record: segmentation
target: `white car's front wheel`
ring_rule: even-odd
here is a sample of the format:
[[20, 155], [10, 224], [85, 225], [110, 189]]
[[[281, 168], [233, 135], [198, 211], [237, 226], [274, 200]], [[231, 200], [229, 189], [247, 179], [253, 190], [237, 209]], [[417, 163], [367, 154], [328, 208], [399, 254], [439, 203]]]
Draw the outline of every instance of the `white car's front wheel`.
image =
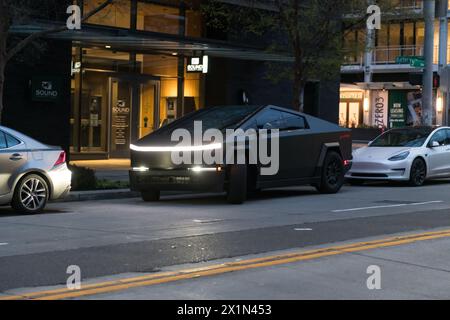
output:
[[419, 158], [414, 160], [411, 167], [410, 177], [409, 184], [414, 187], [418, 187], [423, 185], [425, 183], [427, 172], [426, 163], [421, 159]]

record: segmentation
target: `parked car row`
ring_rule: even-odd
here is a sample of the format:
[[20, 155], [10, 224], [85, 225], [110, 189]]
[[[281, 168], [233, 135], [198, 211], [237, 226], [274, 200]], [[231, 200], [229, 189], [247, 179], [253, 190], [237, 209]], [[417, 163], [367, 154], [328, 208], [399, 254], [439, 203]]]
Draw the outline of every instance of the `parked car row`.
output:
[[[373, 180], [403, 181], [412, 186], [422, 186], [427, 179], [450, 178], [450, 127], [419, 127], [394, 129], [384, 133], [365, 147], [352, 152], [351, 131], [312, 116], [271, 105], [261, 106], [226, 106], [210, 108], [197, 111], [163, 127], [131, 145], [131, 164], [130, 177], [131, 189], [140, 192], [145, 202], [159, 201], [161, 191], [180, 190], [215, 191], [226, 192], [228, 201], [233, 204], [242, 204], [246, 199], [248, 193], [267, 188], [301, 185], [312, 185], [322, 193], [337, 193], [346, 181], [355, 186]], [[46, 145], [14, 130], [0, 126], [0, 205], [11, 205], [16, 211], [27, 214], [39, 213], [45, 208], [47, 201], [62, 198], [71, 190], [71, 173], [66, 164], [66, 154], [61, 148]], [[245, 164], [235, 164], [223, 153], [221, 163], [210, 164], [204, 161], [193, 165], [186, 163], [173, 164], [173, 152], [181, 154], [203, 151], [215, 153], [226, 149], [229, 143], [227, 139], [199, 145], [194, 143], [181, 147], [171, 138], [181, 128], [194, 135], [196, 121], [202, 121], [203, 130], [214, 129], [225, 134], [229, 130], [251, 132], [254, 136], [246, 134], [242, 145], [246, 159]], [[278, 155], [270, 154], [272, 161], [276, 161], [277, 170], [270, 174], [263, 174], [268, 164], [259, 159], [255, 162], [249, 161], [253, 138], [259, 149], [264, 142], [266, 149], [273, 145], [278, 138]], [[269, 135], [265, 130], [277, 130], [278, 136]]]

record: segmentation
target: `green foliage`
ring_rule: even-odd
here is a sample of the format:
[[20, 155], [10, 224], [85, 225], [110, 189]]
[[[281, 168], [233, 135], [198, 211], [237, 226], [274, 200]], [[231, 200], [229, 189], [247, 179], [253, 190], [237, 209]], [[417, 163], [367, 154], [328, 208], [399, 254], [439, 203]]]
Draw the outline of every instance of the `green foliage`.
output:
[[72, 191], [82, 191], [103, 190], [126, 189], [130, 187], [129, 181], [115, 181], [103, 179], [98, 179], [96, 178], [94, 170], [85, 167], [81, 167], [70, 165], [69, 168], [72, 172]]
[[97, 180], [95, 176], [95, 172], [92, 169], [70, 165], [69, 168], [72, 172], [72, 190], [77, 191], [91, 190], [95, 190], [97, 186]]
[[[306, 81], [311, 80], [318, 80], [335, 79], [346, 52], [350, 50], [364, 50], [364, 45], [353, 48], [343, 48], [343, 38], [348, 31], [358, 29], [364, 29], [366, 24], [368, 0], [275, 0], [270, 2], [254, 0], [245, 1], [240, 5], [225, 4], [218, 0], [206, 0], [202, 6], [202, 10], [207, 24], [210, 28], [222, 30], [231, 38], [235, 38], [246, 42], [247, 37], [257, 39], [259, 43], [266, 43], [265, 49], [272, 52], [285, 53], [293, 58], [294, 63], [269, 63], [267, 78], [276, 82], [283, 79], [293, 80], [295, 90], [303, 88]], [[386, 0], [373, 1], [382, 8], [382, 12], [392, 5], [392, 1]], [[294, 108], [297, 103], [298, 97], [294, 97]]]

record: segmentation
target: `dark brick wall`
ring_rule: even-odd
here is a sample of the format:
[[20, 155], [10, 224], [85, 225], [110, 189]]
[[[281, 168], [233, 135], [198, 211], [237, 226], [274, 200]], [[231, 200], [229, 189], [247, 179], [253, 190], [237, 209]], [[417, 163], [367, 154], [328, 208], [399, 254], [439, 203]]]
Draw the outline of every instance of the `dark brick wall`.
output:
[[[68, 150], [70, 142], [70, 125], [69, 121], [70, 113], [70, 94], [71, 46], [71, 42], [56, 42], [48, 41], [45, 47], [44, 51], [40, 52], [39, 56], [16, 59], [12, 61], [8, 64], [6, 72], [4, 121], [4, 125], [19, 131], [47, 144], [60, 146]], [[51, 76], [60, 79], [61, 83], [61, 95], [58, 102], [36, 102], [31, 100], [31, 80], [33, 76]]]
[[[267, 78], [267, 71], [265, 63], [261, 62], [211, 58], [209, 74], [206, 77], [205, 101], [207, 106], [241, 104], [241, 99], [240, 95], [244, 89], [250, 98], [250, 104], [259, 104], [263, 105], [272, 104], [288, 108], [292, 108], [292, 82], [287, 80], [275, 83]], [[306, 86], [305, 93], [305, 112], [332, 122], [338, 123], [339, 101], [339, 79], [335, 81], [327, 81], [310, 83]]]

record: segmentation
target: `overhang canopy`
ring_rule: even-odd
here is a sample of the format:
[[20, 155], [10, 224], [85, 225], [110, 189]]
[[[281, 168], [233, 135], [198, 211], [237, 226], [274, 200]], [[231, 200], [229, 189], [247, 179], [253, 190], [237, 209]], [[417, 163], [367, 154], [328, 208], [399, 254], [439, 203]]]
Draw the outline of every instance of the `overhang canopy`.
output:
[[[173, 55], [174, 53], [189, 56], [201, 54], [217, 57], [246, 60], [274, 62], [293, 62], [293, 58], [287, 53], [272, 53], [259, 48], [222, 41], [199, 38], [183, 37], [175, 35], [157, 33], [142, 31], [135, 31], [90, 25], [83, 25], [82, 30], [71, 31], [69, 30], [62, 32], [52, 34], [45, 36], [48, 38], [72, 41], [80, 46], [93, 47], [107, 47], [117, 51], [134, 51], [140, 53], [164, 53]], [[55, 25], [44, 24], [30, 25], [12, 26], [13, 33], [26, 35], [47, 30], [55, 27]]]

